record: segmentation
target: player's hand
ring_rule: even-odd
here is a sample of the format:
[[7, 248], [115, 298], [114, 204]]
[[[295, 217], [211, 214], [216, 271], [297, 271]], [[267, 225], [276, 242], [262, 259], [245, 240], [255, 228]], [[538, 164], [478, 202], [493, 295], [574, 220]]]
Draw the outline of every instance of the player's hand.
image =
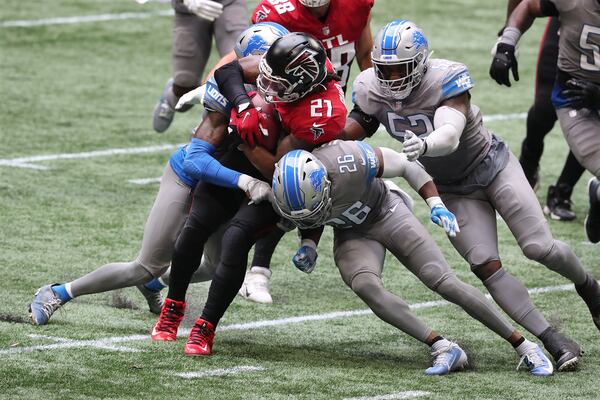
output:
[[570, 102], [570, 106], [576, 109], [587, 108], [593, 110], [600, 109], [600, 85], [575, 79], [571, 79], [566, 82], [566, 89], [562, 92]]
[[456, 218], [454, 214], [447, 209], [443, 204], [439, 204], [434, 206], [431, 210], [431, 221], [444, 229], [448, 236], [455, 237], [458, 232], [460, 232], [459, 226]]
[[186, 93], [182, 96], [180, 98], [175, 106], [175, 110], [181, 110], [184, 106], [189, 105], [198, 104], [202, 104], [203, 102], [206, 91], [206, 85], [201, 85], [201, 86]]
[[267, 183], [258, 179], [252, 177], [248, 175], [242, 174], [239, 178], [238, 183], [238, 187], [245, 192], [249, 199], [251, 200], [250, 203], [259, 203], [266, 200], [270, 200], [271, 195], [272, 193], [270, 185]]
[[193, 13], [199, 17], [206, 20], [212, 22], [222, 14], [223, 10], [223, 4], [210, 0], [183, 0], [184, 5]]
[[406, 130], [405, 133], [403, 145], [403, 151], [406, 155], [409, 161], [415, 161], [424, 153], [426, 148], [425, 141], [417, 136], [410, 130]]
[[229, 126], [235, 127], [235, 131], [240, 138], [249, 145], [254, 148], [257, 143], [257, 137], [262, 134], [259, 127], [260, 118], [260, 114], [256, 108], [249, 106], [249, 107], [240, 112], [239, 112], [234, 108], [231, 110]]
[[316, 261], [318, 256], [316, 249], [307, 245], [303, 245], [305, 246], [300, 247], [292, 258], [292, 261], [296, 268], [303, 272], [307, 273], [311, 273], [314, 269], [316, 265]]
[[503, 84], [510, 87], [511, 83], [509, 77], [509, 70], [511, 70], [515, 81], [519, 81], [518, 64], [515, 52], [515, 46], [499, 41], [493, 49], [492, 53], [494, 56], [489, 72], [491, 77], [499, 84]]

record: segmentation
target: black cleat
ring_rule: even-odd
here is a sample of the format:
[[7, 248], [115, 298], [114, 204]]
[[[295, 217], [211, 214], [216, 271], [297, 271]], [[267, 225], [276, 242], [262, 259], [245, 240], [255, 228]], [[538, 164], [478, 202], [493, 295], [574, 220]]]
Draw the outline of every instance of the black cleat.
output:
[[549, 186], [546, 204], [544, 207], [544, 213], [552, 218], [552, 219], [562, 221], [571, 221], [576, 218], [576, 214], [571, 209], [572, 204], [570, 199], [573, 188], [565, 184], [559, 184], [556, 186]]
[[578, 344], [560, 333], [553, 327], [549, 327], [538, 337], [543, 343], [547, 351], [551, 354], [555, 361], [557, 370], [561, 372], [572, 371], [577, 370], [579, 359], [583, 354], [583, 352]]
[[575, 285], [576, 291], [584, 301], [588, 307], [592, 316], [593, 321], [598, 330], [600, 330], [600, 285], [588, 272], [586, 282], [580, 285]]
[[598, 189], [600, 186], [600, 181], [596, 178], [592, 178], [588, 183], [589, 209], [588, 214], [586, 217], [584, 224], [586, 236], [591, 243], [596, 243], [600, 242], [600, 201], [598, 198]]

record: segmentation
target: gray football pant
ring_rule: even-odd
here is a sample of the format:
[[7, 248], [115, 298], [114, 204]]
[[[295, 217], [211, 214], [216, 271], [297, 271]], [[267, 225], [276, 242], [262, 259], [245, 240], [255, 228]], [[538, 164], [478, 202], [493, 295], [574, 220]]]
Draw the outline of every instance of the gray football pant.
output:
[[214, 35], [217, 48], [221, 57], [233, 50], [237, 37], [248, 25], [248, 12], [245, 0], [235, 0], [224, 7], [223, 14], [213, 22], [202, 19], [193, 14], [175, 12], [173, 25], [172, 60], [172, 71], [174, 82], [177, 86], [194, 88], [200, 84], [204, 69], [210, 56], [212, 43]]
[[[507, 166], [502, 170], [488, 187], [467, 195], [441, 194], [446, 206], [456, 215], [460, 228], [460, 233], [450, 240], [459, 253], [467, 260], [473, 269], [494, 260], [500, 260], [498, 249], [496, 210], [500, 214], [515, 238], [526, 257], [539, 262], [577, 284], [583, 283], [586, 279], [586, 273], [580, 261], [567, 244], [553, 238], [536, 196], [526, 179], [519, 162], [511, 152]], [[494, 299], [509, 316], [532, 333], [537, 336], [550, 325], [534, 306], [524, 285], [504, 270], [500, 270], [483, 282]]]
[[514, 330], [509, 323], [484, 296], [479, 290], [459, 280], [453, 273], [433, 239], [396, 192], [388, 192], [385, 211], [381, 217], [366, 226], [348, 230], [334, 229], [334, 255], [336, 264], [344, 281], [371, 309], [381, 319], [422, 342], [431, 334], [432, 330], [412, 312], [407, 304], [398, 297], [385, 289], [381, 279], [386, 248], [429, 288], [440, 294], [443, 298], [460, 306], [470, 315], [506, 340]]
[[[159, 190], [146, 222], [140, 251], [135, 261], [111, 263], [104, 265], [82, 277], [71, 282], [71, 289], [73, 296], [104, 292], [111, 290], [143, 284], [156, 277], [161, 276], [167, 269], [170, 263], [175, 241], [184, 223], [189, 211], [192, 197], [190, 187], [184, 184], [173, 171], [168, 162], [162, 174]], [[214, 270], [213, 265], [217, 265], [220, 245], [218, 232], [210, 238], [205, 247], [205, 252], [211, 262], [198, 269], [192, 280], [196, 282], [210, 279]]]
[[580, 164], [596, 177], [600, 179], [600, 112], [587, 109], [575, 110], [571, 108], [561, 108], [556, 110], [564, 136], [571, 150]]

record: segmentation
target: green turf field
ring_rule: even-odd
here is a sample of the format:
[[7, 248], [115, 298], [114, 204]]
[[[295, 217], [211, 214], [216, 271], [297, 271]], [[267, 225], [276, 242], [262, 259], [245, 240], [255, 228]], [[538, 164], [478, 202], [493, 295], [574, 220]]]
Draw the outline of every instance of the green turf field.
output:
[[[169, 5], [153, 3], [141, 6], [130, 0], [62, 0], [30, 2], [4, 0], [0, 9], [0, 261], [0, 399], [281, 399], [409, 398], [452, 399], [598, 399], [600, 338], [581, 300], [563, 278], [524, 258], [505, 225], [499, 220], [500, 245], [505, 267], [532, 289], [550, 287], [555, 291], [532, 294], [533, 300], [554, 324], [578, 341], [587, 352], [577, 373], [560, 373], [549, 379], [532, 378], [526, 371], [514, 371], [519, 358], [507, 344], [454, 306], [424, 303], [440, 300], [389, 256], [385, 271], [385, 285], [410, 303], [421, 305], [416, 314], [468, 351], [472, 367], [467, 371], [440, 378], [426, 378], [422, 372], [429, 364], [428, 348], [369, 314], [364, 304], [342, 283], [331, 256], [331, 231], [322, 240], [318, 268], [308, 276], [296, 270], [289, 261], [297, 244], [294, 233], [286, 236], [275, 255], [272, 283], [273, 306], [261, 306], [237, 298], [222, 321], [211, 358], [184, 358], [182, 337], [177, 343], [152, 343], [148, 334], [156, 317], [147, 311], [143, 297], [134, 289], [82, 297], [63, 307], [45, 327], [30, 326], [26, 308], [38, 286], [71, 280], [107, 262], [131, 260], [137, 253], [144, 222], [159, 184], [135, 185], [129, 180], [159, 177], [174, 146], [185, 141], [200, 115], [199, 108], [178, 115], [169, 131], [161, 136], [151, 131], [151, 111], [170, 73], [171, 18], [163, 16], [100, 22], [8, 28], [6, 21], [167, 10]], [[538, 21], [522, 42], [520, 52], [521, 81], [510, 89], [497, 86], [487, 75], [496, 32], [503, 24], [505, 2], [468, 0], [376, 0], [372, 24], [374, 32], [393, 18], [412, 19], [424, 28], [435, 56], [466, 62], [476, 82], [473, 99], [488, 117], [525, 112], [532, 102], [535, 59], [544, 22]], [[586, 244], [582, 227], [587, 205], [585, 173], [573, 196], [577, 220], [571, 223], [550, 222], [554, 235], [570, 244], [597, 278], [600, 274], [600, 248]], [[555, 181], [568, 150], [558, 127], [547, 137], [539, 199], [545, 201], [547, 186]], [[434, 236], [458, 275], [469, 283], [482, 287], [439, 229], [428, 222], [427, 205], [417, 202], [416, 212]], [[490, 121], [487, 126], [506, 140], [517, 155], [524, 132], [524, 118]], [[209, 286], [199, 283], [189, 291], [190, 311], [183, 328], [189, 328], [201, 309]], [[151, 147], [152, 152], [57, 159], [51, 155]], [[371, 143], [400, 147], [382, 132], [371, 139]], [[16, 160], [49, 154], [47, 161]], [[180, 376], [186, 373], [198, 373], [195, 379]], [[45, 169], [23, 168], [28, 163]]]

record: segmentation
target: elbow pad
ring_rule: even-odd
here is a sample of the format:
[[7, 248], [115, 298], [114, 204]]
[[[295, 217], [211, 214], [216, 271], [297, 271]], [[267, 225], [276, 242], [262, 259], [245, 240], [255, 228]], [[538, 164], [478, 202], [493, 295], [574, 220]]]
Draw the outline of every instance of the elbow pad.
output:
[[183, 164], [184, 172], [193, 178], [217, 185], [229, 188], [237, 188], [237, 183], [241, 174], [238, 172], [225, 167], [217, 160], [212, 157], [216, 149], [213, 145], [203, 140], [197, 138], [193, 138], [187, 150], [187, 154]]
[[443, 106], [436, 110], [434, 117], [434, 124], [435, 130], [425, 139], [427, 147], [424, 155], [429, 156], [441, 156], [449, 154], [455, 151], [458, 147], [460, 139], [466, 125], [466, 116], [459, 111], [451, 107]]

